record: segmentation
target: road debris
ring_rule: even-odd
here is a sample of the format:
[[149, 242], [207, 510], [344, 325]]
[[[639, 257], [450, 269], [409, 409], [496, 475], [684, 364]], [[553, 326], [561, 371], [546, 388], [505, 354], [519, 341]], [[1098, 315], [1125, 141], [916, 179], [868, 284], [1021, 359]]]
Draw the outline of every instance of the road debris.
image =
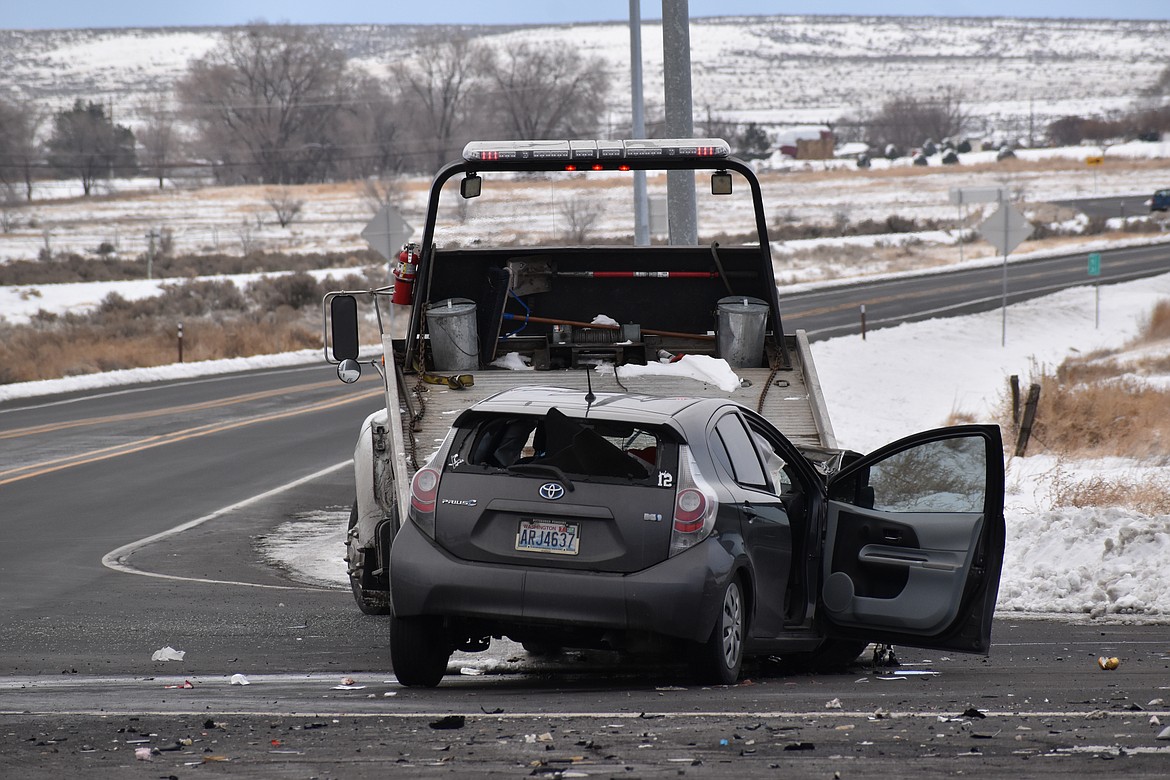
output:
[[1099, 667], [1103, 670], [1111, 671], [1117, 669], [1120, 664], [1120, 659], [1117, 657], [1110, 657], [1100, 656], [1097, 660]]
[[464, 727], [466, 722], [466, 717], [463, 715], [449, 715], [437, 720], [429, 723], [430, 728], [438, 730], [446, 730], [459, 729]]
[[230, 680], [230, 684], [234, 685], [238, 685], [245, 686], [251, 684], [248, 678], [244, 674], [237, 673], [232, 676]]
[[186, 651], [181, 650], [177, 650], [170, 646], [166, 646], [152, 653], [151, 661], [183, 661]]
[[843, 705], [839, 698], [835, 698], [825, 703], [825, 709], [843, 709]]
[[190, 680], [185, 680], [180, 684], [173, 684], [164, 686], [165, 689], [191, 689], [195, 687]]

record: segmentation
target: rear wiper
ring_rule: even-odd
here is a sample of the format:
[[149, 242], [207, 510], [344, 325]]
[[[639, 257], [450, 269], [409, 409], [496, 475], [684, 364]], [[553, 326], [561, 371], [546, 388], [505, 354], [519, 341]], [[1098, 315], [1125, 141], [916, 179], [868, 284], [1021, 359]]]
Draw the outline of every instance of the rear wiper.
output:
[[532, 473], [544, 473], [551, 474], [564, 484], [571, 493], [575, 488], [573, 483], [563, 471], [557, 466], [549, 464], [528, 463], [526, 464], [516, 464], [506, 467], [506, 472], [519, 474]]

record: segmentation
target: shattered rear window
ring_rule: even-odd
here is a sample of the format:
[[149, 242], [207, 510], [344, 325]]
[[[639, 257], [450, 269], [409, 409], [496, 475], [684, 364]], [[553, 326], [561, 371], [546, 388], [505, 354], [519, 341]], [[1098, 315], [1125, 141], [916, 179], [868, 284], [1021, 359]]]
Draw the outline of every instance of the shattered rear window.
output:
[[458, 471], [526, 471], [525, 466], [555, 467], [572, 479], [630, 482], [657, 485], [662, 484], [661, 473], [673, 474], [677, 465], [677, 450], [652, 427], [629, 422], [593, 418], [583, 419], [570, 417], [553, 408], [543, 415], [507, 414], [487, 414], [471, 419], [458, 436], [446, 467]]

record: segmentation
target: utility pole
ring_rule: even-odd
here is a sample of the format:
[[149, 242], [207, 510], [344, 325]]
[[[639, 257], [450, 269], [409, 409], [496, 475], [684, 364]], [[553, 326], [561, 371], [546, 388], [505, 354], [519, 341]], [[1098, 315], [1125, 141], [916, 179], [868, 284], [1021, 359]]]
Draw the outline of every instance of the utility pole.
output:
[[[640, 9], [640, 0], [630, 0], [631, 91], [632, 101], [632, 124], [631, 133], [633, 138], [645, 138], [642, 67]], [[646, 246], [650, 244], [647, 188], [645, 170], [635, 170], [633, 183], [635, 246]]]
[[[674, 138], [693, 138], [693, 117], [689, 36], [689, 11], [688, 0], [662, 0], [663, 58], [666, 131], [668, 136]], [[671, 170], [668, 174], [668, 219], [671, 245], [697, 245], [697, 228], [695, 178], [693, 171]]]

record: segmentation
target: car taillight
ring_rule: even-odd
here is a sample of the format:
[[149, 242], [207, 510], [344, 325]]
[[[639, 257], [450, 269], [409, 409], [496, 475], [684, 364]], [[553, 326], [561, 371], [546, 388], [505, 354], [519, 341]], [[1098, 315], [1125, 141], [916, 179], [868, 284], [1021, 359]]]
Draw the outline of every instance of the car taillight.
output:
[[673, 556], [686, 550], [707, 538], [713, 530], [718, 507], [717, 496], [696, 467], [688, 448], [684, 445], [680, 449], [678, 487], [675, 498], [669, 555]]
[[410, 504], [408, 512], [410, 518], [418, 528], [431, 538], [435, 538], [436, 514], [436, 506], [441, 473], [453, 439], [453, 431], [445, 439], [438, 449], [431, 457], [412, 477], [410, 489]]
[[412, 482], [411, 495], [412, 506], [420, 512], [434, 512], [439, 476], [435, 470], [428, 468], [423, 468], [416, 473]]

